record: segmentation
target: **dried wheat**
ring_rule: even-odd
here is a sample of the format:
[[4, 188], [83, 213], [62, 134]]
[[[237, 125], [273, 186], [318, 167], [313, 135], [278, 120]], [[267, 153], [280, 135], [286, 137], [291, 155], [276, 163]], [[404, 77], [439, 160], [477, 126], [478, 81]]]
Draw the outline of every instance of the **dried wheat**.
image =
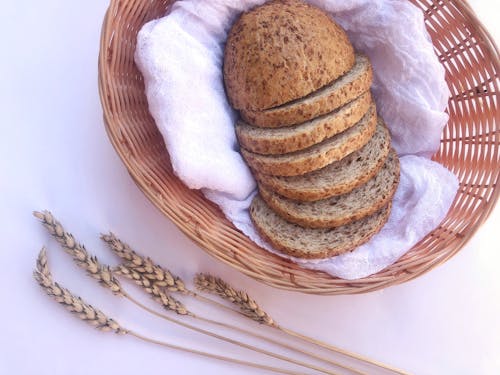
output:
[[134, 269], [120, 264], [114, 271], [117, 275], [120, 275], [132, 280], [144, 290], [153, 297], [153, 299], [163, 306], [166, 310], [173, 311], [180, 315], [189, 315], [193, 316], [193, 314], [187, 310], [185, 306], [179, 301], [163, 292], [158, 285], [147, 278], [142, 274]]
[[144, 277], [152, 281], [156, 286], [164, 288], [171, 292], [179, 292], [185, 294], [192, 294], [192, 292], [188, 290], [183, 282], [179, 277], [172, 274], [171, 272], [156, 264], [149, 258], [140, 255], [130, 248], [130, 246], [119, 239], [112, 233], [107, 234], [102, 234], [101, 238], [109, 247], [112, 251], [122, 259], [126, 261], [126, 266], [130, 269], [132, 269], [139, 273]]
[[34, 277], [47, 294], [55, 299], [59, 303], [72, 313], [101, 331], [114, 331], [115, 333], [124, 334], [129, 332], [123, 328], [114, 320], [108, 317], [101, 311], [88, 304], [79, 297], [74, 295], [67, 289], [54, 282], [48, 267], [46, 253], [46, 249], [42, 248], [37, 259], [37, 264], [34, 273]]
[[[95, 278], [103, 285], [113, 290], [116, 294], [126, 298], [143, 309], [157, 316], [176, 324], [195, 331], [260, 353], [292, 363], [328, 374], [334, 374], [333, 372], [319, 367], [256, 347], [237, 340], [234, 340], [212, 332], [197, 327], [158, 313], [154, 310], [144, 305], [128, 294], [121, 286], [108, 266], [101, 265], [95, 257], [89, 255], [84, 246], [77, 243], [72, 235], [66, 232], [60, 223], [47, 211], [41, 213], [35, 211], [34, 215], [41, 220], [44, 225], [49, 231], [58, 241], [68, 253], [72, 255], [78, 265], [85, 269], [91, 276]], [[162, 292], [153, 280], [153, 287], [151, 287], [151, 282], [143, 273], [137, 272], [124, 266], [121, 270], [132, 274], [132, 278], [142, 286], [146, 286], [149, 294], [166, 309], [175, 311], [179, 314], [195, 317], [194, 314], [189, 313], [180, 302]], [[153, 264], [151, 260], [147, 260], [149, 264]], [[147, 266], [145, 261], [141, 266]], [[142, 258], [137, 255], [136, 259]], [[121, 253], [124, 252], [122, 248]]]
[[52, 280], [52, 277], [48, 266], [45, 248], [43, 248], [38, 256], [36, 268], [34, 272], [34, 276], [37, 281], [45, 292], [63, 306], [75, 316], [102, 331], [107, 332], [112, 331], [118, 334], [127, 334], [143, 341], [169, 348], [203, 356], [228, 362], [288, 375], [302, 375], [297, 372], [242, 360], [184, 347], [150, 338], [131, 330], [126, 329], [119, 325], [114, 319], [110, 318], [100, 310], [87, 303], [67, 289]]
[[101, 264], [96, 257], [89, 254], [83, 245], [77, 243], [72, 234], [65, 231], [61, 224], [57, 221], [49, 211], [44, 211], [42, 212], [33, 212], [34, 216], [41, 220], [42, 223], [49, 232], [74, 259], [78, 266], [86, 270], [88, 274], [98, 281], [102, 285], [110, 289], [114, 294], [123, 295], [123, 291], [119, 282], [113, 274], [109, 266]]
[[194, 279], [196, 287], [200, 290], [216, 294], [238, 306], [243, 314], [257, 322], [270, 326], [277, 327], [277, 325], [271, 317], [263, 310], [260, 307], [254, 300], [250, 298], [246, 292], [235, 289], [220, 278], [207, 274], [197, 274]]

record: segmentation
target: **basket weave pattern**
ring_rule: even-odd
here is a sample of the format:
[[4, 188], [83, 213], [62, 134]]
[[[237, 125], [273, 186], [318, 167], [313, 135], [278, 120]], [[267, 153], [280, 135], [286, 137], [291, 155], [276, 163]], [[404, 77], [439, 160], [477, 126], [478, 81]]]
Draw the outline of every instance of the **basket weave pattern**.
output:
[[164, 0], [112, 0], [103, 23], [99, 61], [99, 88], [107, 132], [113, 145], [137, 184], [152, 202], [186, 234], [210, 254], [250, 276], [275, 287], [314, 294], [348, 294], [368, 292], [412, 279], [428, 271], [456, 254], [487, 217], [496, 203], [499, 193], [500, 163], [499, 159], [500, 139], [498, 102], [499, 96], [499, 55], [493, 40], [464, 1], [441, 1], [411, 0], [414, 4], [423, 10], [428, 31], [433, 41], [435, 51], [446, 70], [446, 80], [451, 92], [447, 111], [451, 117], [442, 135], [440, 150], [432, 158], [456, 173], [460, 182], [459, 191], [449, 212], [442, 224], [391, 266], [377, 274], [354, 281], [342, 280], [321, 272], [305, 270], [258, 247], [232, 225], [215, 205], [204, 198], [200, 192], [188, 189], [173, 173], [163, 139], [149, 113], [142, 77], [135, 65], [133, 57], [136, 43], [136, 35], [144, 23], [164, 15], [173, 1]]

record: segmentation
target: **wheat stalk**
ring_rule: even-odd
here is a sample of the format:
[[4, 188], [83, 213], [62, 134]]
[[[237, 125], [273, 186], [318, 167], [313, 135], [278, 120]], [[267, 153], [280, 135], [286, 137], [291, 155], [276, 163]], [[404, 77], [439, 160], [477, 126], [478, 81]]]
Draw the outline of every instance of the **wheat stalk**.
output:
[[109, 317], [101, 311], [86, 302], [81, 298], [75, 295], [69, 290], [65, 288], [53, 281], [48, 265], [46, 253], [46, 249], [43, 247], [38, 256], [34, 276], [36, 280], [43, 290], [57, 302], [62, 305], [75, 316], [104, 332], [112, 331], [123, 335], [127, 334], [146, 342], [177, 350], [199, 355], [228, 362], [288, 375], [302, 375], [297, 372], [233, 358], [193, 349], [150, 338], [129, 329], [123, 327], [113, 319]]
[[37, 212], [32, 213], [41, 221], [43, 225], [48, 231], [61, 245], [67, 253], [71, 255], [78, 266], [82, 268], [102, 285], [110, 290], [117, 295], [123, 295], [123, 290], [118, 280], [117, 280], [109, 266], [100, 264], [96, 257], [90, 255], [87, 251], [84, 246], [76, 242], [72, 234], [65, 231], [61, 224], [57, 221], [49, 211]]
[[244, 291], [237, 290], [221, 279], [212, 275], [200, 273], [196, 275], [194, 280], [196, 286], [199, 290], [215, 294], [239, 307], [240, 311], [246, 316], [253, 320], [277, 329], [291, 336], [301, 339], [310, 343], [340, 354], [344, 355], [396, 373], [404, 375], [408, 375], [407, 372], [357, 354], [320, 341], [286, 328], [279, 325]]
[[[215, 333], [192, 325], [159, 313], [141, 303], [127, 293], [116, 278], [109, 266], [101, 264], [96, 257], [89, 254], [83, 245], [77, 243], [72, 234], [65, 231], [61, 223], [56, 220], [49, 211], [34, 212], [34, 214], [63, 247], [73, 258], [78, 266], [85, 270], [103, 286], [109, 288], [114, 294], [124, 297], [146, 311], [170, 322], [186, 328], [233, 344], [260, 353], [285, 361], [328, 374], [335, 374], [327, 370], [283, 355], [271, 352]], [[134, 274], [133, 270], [139, 270], [137, 278], [131, 277], [136, 282], [158, 302], [166, 309], [174, 311], [181, 315], [195, 316], [186, 309], [180, 302], [165, 294], [155, 284], [153, 289], [145, 273], [154, 279], [160, 277], [160, 282], [167, 282], [175, 286], [179, 292], [185, 293], [186, 289], [180, 279], [171, 275], [160, 267], [155, 265], [152, 261], [139, 256], [127, 247], [123, 246], [116, 253], [122, 257], [130, 263], [134, 262], [139, 268], [132, 268], [123, 267], [127, 277]], [[200, 317], [200, 320], [211, 321]], [[148, 272], [150, 266], [152, 271]]]
[[[155, 286], [163, 287], [170, 291], [177, 291], [183, 294], [189, 295], [202, 301], [228, 310], [232, 312], [238, 312], [238, 311], [216, 301], [205, 297], [185, 287], [185, 283], [177, 276], [173, 275], [170, 271], [154, 263], [152, 259], [144, 257], [135, 251], [127, 244], [110, 232], [109, 234], [102, 234], [101, 238], [113, 252], [126, 262], [118, 267], [115, 272], [132, 280], [142, 287], [149, 293], [151, 293], [150, 289]], [[236, 326], [196, 315], [192, 313], [188, 312], [190, 316], [205, 322], [234, 330], [311, 357], [358, 374], [363, 375], [364, 373], [355, 369], [306, 350], [298, 348], [293, 346]], [[233, 301], [245, 302], [247, 306], [245, 310], [244, 314], [259, 322], [274, 325], [274, 321], [258, 307], [255, 301], [251, 300], [246, 293], [232, 293], [230, 288], [223, 288], [222, 287], [224, 283], [219, 278], [219, 285], [223, 289], [228, 291], [224, 296], [229, 298]], [[208, 287], [210, 283], [204, 282], [205, 286]]]

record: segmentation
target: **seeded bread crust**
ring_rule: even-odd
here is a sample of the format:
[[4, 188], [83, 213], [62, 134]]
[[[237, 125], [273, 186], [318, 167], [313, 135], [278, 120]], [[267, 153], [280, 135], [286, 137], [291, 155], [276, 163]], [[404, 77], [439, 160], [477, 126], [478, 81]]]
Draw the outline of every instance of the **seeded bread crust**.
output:
[[391, 210], [391, 203], [376, 213], [372, 215], [346, 225], [327, 229], [320, 229], [304, 228], [286, 221], [278, 215], [264, 202], [260, 196], [256, 195], [250, 207], [250, 215], [253, 223], [260, 235], [276, 249], [284, 253], [295, 257], [307, 259], [321, 259], [342, 254], [353, 250], [367, 241], [380, 230], [387, 221]]
[[287, 221], [308, 228], [329, 228], [341, 226], [374, 214], [391, 201], [399, 183], [400, 173], [399, 158], [392, 149], [383, 167], [375, 177], [349, 193], [313, 202], [303, 202], [291, 200], [283, 197], [262, 186], [259, 186], [260, 195], [270, 208]]
[[373, 178], [379, 171], [387, 158], [390, 148], [390, 135], [388, 129], [379, 117], [375, 134], [365, 146], [359, 150], [338, 161], [332, 163], [323, 168], [303, 175], [287, 177], [266, 175], [254, 170], [254, 175], [259, 184], [287, 198], [302, 201], [314, 201], [349, 192]]
[[224, 56], [224, 79], [228, 96], [234, 108], [241, 109], [263, 110], [280, 105], [305, 96], [317, 90], [343, 75], [351, 69], [355, 60], [354, 50], [344, 30], [324, 11], [299, 0], [280, 0], [266, 3], [243, 14], [234, 24], [227, 39]]
[[357, 123], [367, 111], [372, 101], [371, 93], [367, 91], [360, 96], [349, 103], [330, 113], [304, 123], [294, 126], [279, 128], [267, 128], [255, 127], [238, 120], [236, 127], [236, 133], [241, 146], [247, 150], [260, 154], [271, 155], [288, 153], [307, 148], [324, 140], [344, 131]]
[[361, 55], [357, 55], [355, 64], [350, 71], [328, 85], [301, 99], [276, 107], [262, 111], [248, 110], [241, 110], [240, 113], [242, 117], [246, 122], [255, 126], [266, 127], [279, 127], [288, 126], [305, 122], [324, 114], [328, 113], [351, 101], [365, 92], [370, 88], [373, 78], [373, 73], [370, 61], [366, 56]]
[[292, 176], [304, 174], [311, 171], [319, 169], [333, 162], [341, 159], [364, 146], [372, 137], [376, 130], [377, 118], [376, 109], [373, 103], [363, 118], [355, 125], [345, 131], [309, 148], [290, 153], [279, 155], [262, 155], [250, 152], [242, 148], [241, 152], [250, 167], [260, 173], [278, 176]]

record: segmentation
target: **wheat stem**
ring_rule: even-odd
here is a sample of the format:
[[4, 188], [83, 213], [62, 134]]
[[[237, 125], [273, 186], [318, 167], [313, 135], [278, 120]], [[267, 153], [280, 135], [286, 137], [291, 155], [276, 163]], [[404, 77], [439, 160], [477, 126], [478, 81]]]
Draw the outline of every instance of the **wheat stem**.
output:
[[378, 367], [398, 374], [405, 375], [412, 375], [405, 371], [389, 365], [380, 362], [361, 355], [356, 353], [351, 352], [333, 345], [324, 342], [307, 336], [287, 328], [281, 327], [280, 326], [280, 330], [289, 335], [298, 338], [315, 345], [344, 355], [360, 361], [365, 362]]
[[277, 329], [289, 335], [323, 348], [381, 368], [403, 375], [408, 375], [408, 373], [402, 370], [382, 363], [363, 356], [320, 341], [294, 331], [290, 329], [279, 326], [270, 316], [261, 309], [259, 305], [244, 292], [235, 289], [220, 278], [206, 274], [197, 274], [195, 277], [195, 284], [198, 289], [204, 291], [218, 295], [222, 298], [229, 301], [239, 307], [242, 313], [253, 320]]
[[212, 324], [226, 328], [232, 329], [239, 332], [252, 336], [259, 339], [266, 340], [271, 343], [296, 352], [303, 354], [330, 364], [344, 369], [360, 375], [369, 375], [366, 373], [361, 371], [354, 368], [350, 366], [345, 365], [325, 357], [303, 349], [298, 348], [293, 346], [268, 337], [263, 335], [258, 334], [253, 332], [233, 325], [214, 320], [196, 316], [200, 320]]
[[[298, 360], [262, 349], [249, 344], [244, 343], [238, 340], [232, 339], [207, 330], [195, 326], [170, 317], [164, 314], [159, 313], [156, 311], [143, 304], [128, 294], [123, 296], [139, 307], [155, 315], [160, 318], [194, 331], [244, 348], [278, 359], [327, 374], [336, 375], [335, 373], [323, 368]], [[197, 318], [194, 314], [192, 318]]]
[[127, 334], [143, 341], [172, 349], [190, 353], [214, 359], [283, 374], [288, 375], [303, 375], [303, 374], [293, 371], [229, 357], [189, 348], [150, 338], [134, 331], [124, 328], [115, 321], [65, 288], [53, 281], [47, 262], [46, 251], [43, 247], [37, 259], [36, 268], [34, 272], [34, 276], [36, 280], [45, 292], [68, 310], [74, 315], [92, 325], [96, 328], [102, 331], [113, 331], [119, 334]]
[[195, 354], [232, 363], [251, 367], [263, 370], [289, 375], [305, 375], [295, 371], [278, 368], [271, 366], [260, 364], [220, 355], [187, 348], [161, 341], [149, 338], [132, 331], [127, 332], [133, 336], [144, 341], [165, 347]]
[[[154, 299], [158, 302], [168, 311], [174, 311], [181, 315], [188, 315], [195, 319], [212, 324], [237, 331], [259, 339], [265, 340], [271, 343], [309, 356], [348, 370], [361, 375], [367, 375], [367, 374], [348, 366], [339, 363], [332, 360], [304, 350], [292, 346], [273, 339], [233, 325], [210, 319], [199, 316], [184, 310], [180, 313], [174, 308], [169, 307], [170, 303], [168, 301], [166, 306], [165, 304], [166, 296]], [[227, 341], [226, 339], [218, 336], [213, 336], [210, 331], [200, 330], [193, 326], [179, 321], [156, 311], [143, 304], [132, 297], [129, 294], [125, 294], [125, 297], [138, 306], [148, 312], [158, 317], [192, 330], [215, 337], [222, 340]], [[287, 357], [280, 358], [271, 353], [252, 346], [246, 346], [247, 344], [229, 341], [234, 344], [240, 346], [293, 363], [303, 365]], [[148, 288], [143, 285], [138, 284], [148, 291]], [[154, 285], [150, 290], [154, 290]], [[325, 372], [317, 368], [318, 371]]]

